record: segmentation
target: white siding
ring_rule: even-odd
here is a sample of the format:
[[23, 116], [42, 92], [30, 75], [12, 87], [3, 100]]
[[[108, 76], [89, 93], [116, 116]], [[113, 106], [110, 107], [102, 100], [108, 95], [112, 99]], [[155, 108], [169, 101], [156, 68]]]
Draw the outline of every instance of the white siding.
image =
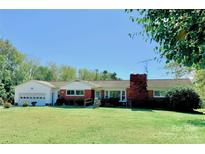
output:
[[[26, 83], [20, 85], [15, 88], [15, 102], [16, 102], [20, 105], [22, 105], [24, 101], [28, 101], [30, 103], [34, 101], [38, 102], [37, 103], [36, 105], [42, 106], [40, 105], [45, 105], [45, 103], [53, 103], [51, 102], [52, 100], [52, 88], [48, 86], [38, 83], [34, 81], [30, 81]], [[44, 94], [45, 98], [46, 99], [39, 100], [35, 100], [28, 98], [30, 99], [22, 99], [19, 97], [24, 95], [25, 97], [26, 95], [29, 96], [43, 96]]]

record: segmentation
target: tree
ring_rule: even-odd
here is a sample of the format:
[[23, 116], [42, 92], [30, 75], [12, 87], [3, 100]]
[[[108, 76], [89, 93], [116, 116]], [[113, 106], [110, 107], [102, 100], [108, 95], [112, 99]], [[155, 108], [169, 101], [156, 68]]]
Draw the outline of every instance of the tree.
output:
[[59, 69], [56, 63], [52, 62], [51, 63], [50, 61], [48, 66], [50, 71], [51, 80], [56, 81], [60, 80], [59, 79], [59, 72], [60, 74]]
[[7, 97], [6, 92], [4, 86], [4, 84], [2, 83], [0, 83], [0, 99], [1, 97], [4, 101]]
[[131, 18], [133, 22], [137, 22], [138, 24], [142, 24], [145, 30], [141, 33], [142, 35], [147, 34], [148, 38], [157, 42], [159, 46], [156, 47], [156, 50], [158, 50], [161, 56], [166, 58], [168, 63], [171, 61], [173, 61], [184, 66], [191, 67], [198, 69], [205, 68], [205, 10], [163, 10], [158, 9], [154, 10], [138, 10], [136, 16], [135, 11], [131, 10], [125, 10], [129, 13], [133, 13], [133, 16]]
[[14, 96], [14, 86], [22, 82], [24, 79], [19, 77], [19, 72], [21, 65], [24, 61], [25, 59], [25, 55], [21, 53], [7, 40], [0, 39], [0, 93], [1, 91], [0, 97], [1, 97], [5, 100], [12, 101]]
[[175, 62], [171, 62], [165, 65], [165, 69], [169, 70], [168, 71], [167, 74], [169, 74], [173, 75], [175, 79], [177, 79], [181, 78], [190, 74], [192, 70], [190, 68], [184, 67], [180, 65]]
[[102, 74], [103, 74], [102, 77], [103, 80], [107, 80], [108, 78], [108, 71], [106, 70], [104, 70]]
[[39, 66], [39, 68], [38, 66], [34, 75], [34, 79], [39, 80], [51, 81], [52, 80], [51, 69], [50, 71], [49, 67], [45, 66]]
[[79, 69], [79, 79], [84, 80], [95, 80], [96, 78], [96, 72], [91, 70], [89, 70], [85, 68], [81, 69]]
[[203, 102], [205, 102], [205, 70], [199, 70], [195, 72], [194, 81], [194, 85], [196, 90], [200, 96]]
[[118, 80], [117, 75], [115, 72], [114, 73], [110, 73], [110, 78], [113, 80]]
[[59, 72], [60, 70], [59, 79], [61, 81], [68, 81], [72, 80], [77, 79], [76, 69], [74, 67], [66, 66], [67, 65], [63, 65], [61, 66]]

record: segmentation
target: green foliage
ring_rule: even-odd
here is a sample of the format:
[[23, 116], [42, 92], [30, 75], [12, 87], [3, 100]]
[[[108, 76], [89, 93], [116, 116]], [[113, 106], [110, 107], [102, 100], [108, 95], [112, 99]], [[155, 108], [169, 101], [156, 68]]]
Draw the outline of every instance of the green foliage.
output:
[[24, 62], [25, 55], [24, 55], [21, 53], [14, 47], [12, 45], [8, 40], [4, 40], [0, 39], [0, 97], [4, 99], [4, 100], [8, 100], [11, 102], [12, 102], [14, 94], [14, 86], [22, 82], [23, 82], [24, 79], [20, 78], [18, 74], [20, 74], [19, 69], [22, 63], [23, 60]]
[[77, 75], [76, 70], [74, 67], [71, 67], [66, 65], [62, 65], [59, 70], [59, 80], [62, 81], [68, 81], [72, 80], [77, 79]]
[[4, 100], [0, 97], [0, 105], [3, 105], [4, 104]]
[[160, 46], [155, 48], [160, 52], [161, 56], [166, 58], [168, 63], [171, 61], [173, 61], [184, 66], [191, 67], [199, 69], [200, 68], [205, 68], [205, 10], [181, 10], [183, 9], [178, 10], [174, 9], [170, 10], [165, 10], [159, 9], [153, 10], [138, 10], [136, 15], [134, 10], [126, 10], [126, 12], [133, 14], [131, 18], [132, 22], [136, 22], [139, 24], [143, 25], [144, 29], [141, 33], [142, 35], [146, 34], [152, 41], [156, 41]]
[[166, 96], [169, 100], [170, 106], [171, 109], [179, 111], [193, 111], [193, 109], [197, 109], [201, 107], [201, 102], [199, 96], [193, 89], [189, 88], [175, 88], [171, 89], [166, 92]]
[[7, 102], [6, 102], [3, 104], [4, 108], [10, 108], [11, 107], [11, 103]]
[[95, 71], [90, 70], [83, 68], [85, 69], [79, 69], [79, 79], [84, 80], [92, 80], [90, 81], [95, 80], [120, 80], [120, 78], [118, 78], [116, 73], [114, 72], [115, 73], [111, 73], [106, 70], [102, 71], [104, 72], [99, 72], [99, 70], [95, 70]]
[[200, 97], [203, 102], [203, 107], [205, 104], [205, 70], [199, 70], [195, 72], [194, 80], [193, 84], [194, 82], [194, 86], [196, 90], [200, 96]]
[[191, 69], [178, 64], [175, 62], [171, 62], [165, 65], [165, 69], [169, 70], [168, 71], [167, 74], [169, 74], [173, 75], [174, 78], [177, 79], [181, 78], [191, 73], [192, 70]]
[[26, 101], [23, 103], [23, 107], [28, 107], [29, 106], [29, 102], [27, 101]]

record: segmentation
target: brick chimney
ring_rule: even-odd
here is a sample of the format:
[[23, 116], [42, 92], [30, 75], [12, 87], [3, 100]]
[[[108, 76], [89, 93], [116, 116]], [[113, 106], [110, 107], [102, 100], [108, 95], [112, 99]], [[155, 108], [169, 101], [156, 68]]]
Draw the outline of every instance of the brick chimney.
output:
[[139, 100], [143, 100], [147, 98], [148, 97], [147, 84], [147, 75], [145, 74], [131, 74], [130, 77], [130, 88], [128, 90], [128, 100], [135, 101]]

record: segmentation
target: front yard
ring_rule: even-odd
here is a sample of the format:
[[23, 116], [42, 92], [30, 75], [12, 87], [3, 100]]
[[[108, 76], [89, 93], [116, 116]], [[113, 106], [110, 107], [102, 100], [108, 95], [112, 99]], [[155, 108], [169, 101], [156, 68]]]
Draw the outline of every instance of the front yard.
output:
[[29, 107], [25, 108], [21, 107], [13, 107], [15, 108], [6, 109], [0, 108], [0, 143], [205, 143], [205, 115], [189, 114], [165, 111], [138, 109], [137, 110], [113, 108], [100, 108], [96, 109], [80, 108], [66, 108], [44, 107]]

